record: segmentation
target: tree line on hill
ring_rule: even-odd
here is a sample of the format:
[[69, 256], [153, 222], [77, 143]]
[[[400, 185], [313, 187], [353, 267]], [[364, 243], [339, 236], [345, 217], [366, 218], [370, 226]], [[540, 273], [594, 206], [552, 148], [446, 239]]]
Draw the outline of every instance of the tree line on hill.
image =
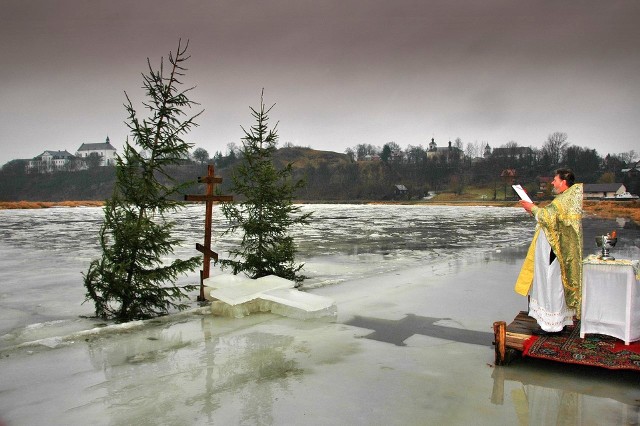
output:
[[[294, 146], [286, 142], [274, 155], [274, 162], [281, 168], [292, 162], [293, 178], [304, 178], [307, 184], [296, 192], [296, 198], [302, 201], [340, 201], [414, 199], [422, 198], [430, 192], [451, 192], [462, 194], [471, 186], [490, 187], [493, 191], [488, 198], [501, 199], [514, 196], [503, 177], [505, 170], [514, 170], [516, 182], [520, 183], [531, 193], [536, 194], [540, 177], [550, 177], [558, 166], [574, 169], [578, 181], [588, 183], [623, 183], [629, 192], [640, 193], [638, 178], [621, 170], [635, 166], [637, 156], [634, 151], [601, 157], [595, 149], [569, 144], [565, 133], [555, 132], [549, 136], [541, 148], [523, 147], [512, 141], [491, 151], [486, 144], [468, 144], [463, 151], [459, 138], [448, 147], [430, 155], [429, 149], [422, 146], [409, 146], [404, 150], [392, 141], [380, 148], [369, 144], [360, 144], [341, 153]], [[0, 201], [26, 201], [105, 200], [112, 194], [115, 177], [113, 167], [97, 167], [79, 171], [62, 171], [44, 174], [26, 172], [23, 162], [15, 160], [4, 165], [0, 171]], [[217, 174], [224, 178], [218, 189], [225, 194], [229, 190], [232, 171], [239, 163], [241, 151], [236, 144], [230, 143], [225, 154], [217, 150], [212, 158], [204, 148], [196, 148], [182, 164], [169, 167], [173, 178], [186, 182], [206, 174], [206, 164], [215, 164]], [[187, 189], [192, 193], [203, 192], [203, 186], [194, 183]], [[403, 185], [407, 191], [398, 192], [396, 185]]]
[[[276, 158], [284, 164], [288, 161], [294, 164], [295, 176], [306, 179], [307, 185], [296, 195], [303, 200], [386, 200], [402, 198], [423, 198], [430, 192], [451, 192], [462, 195], [470, 186], [493, 188], [490, 198], [497, 199], [515, 197], [507, 182], [512, 177], [532, 194], [538, 193], [540, 178], [552, 177], [556, 168], [565, 167], [573, 169], [579, 182], [588, 183], [623, 183], [631, 193], [640, 193], [640, 184], [637, 175], [622, 172], [626, 168], [632, 168], [637, 165], [637, 154], [633, 151], [601, 157], [595, 149], [568, 144], [568, 134], [561, 132], [551, 133], [540, 149], [520, 146], [513, 141], [491, 150], [486, 143], [469, 143], [463, 151], [460, 138], [444, 149], [434, 150], [420, 146], [409, 146], [403, 150], [395, 142], [389, 142], [381, 148], [368, 144], [360, 144], [345, 150], [345, 154], [323, 152], [289, 145], [279, 150]], [[212, 159], [201, 147], [198, 161], [214, 163], [220, 170], [232, 169], [239, 156], [235, 144], [229, 144], [226, 156], [217, 151]], [[408, 191], [399, 193], [395, 185], [403, 185]], [[549, 188], [544, 196], [551, 196]]]

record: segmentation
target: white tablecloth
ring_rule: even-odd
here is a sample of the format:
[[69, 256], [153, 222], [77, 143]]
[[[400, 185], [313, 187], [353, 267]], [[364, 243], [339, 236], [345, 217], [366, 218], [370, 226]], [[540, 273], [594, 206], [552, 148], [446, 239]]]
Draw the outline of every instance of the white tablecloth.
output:
[[611, 263], [596, 262], [590, 263], [586, 259], [583, 272], [582, 308], [580, 335], [584, 337], [586, 333], [595, 333], [609, 335], [623, 340], [627, 345], [633, 341], [640, 340], [640, 284], [637, 279], [634, 265], [611, 262]]

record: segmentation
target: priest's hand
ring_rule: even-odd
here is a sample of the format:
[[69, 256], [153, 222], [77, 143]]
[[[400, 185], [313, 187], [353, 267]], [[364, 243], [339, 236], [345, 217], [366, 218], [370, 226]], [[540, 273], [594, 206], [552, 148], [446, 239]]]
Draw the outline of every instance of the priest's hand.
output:
[[530, 214], [532, 214], [532, 209], [534, 205], [535, 204], [522, 200], [519, 201], [519, 202], [526, 211]]

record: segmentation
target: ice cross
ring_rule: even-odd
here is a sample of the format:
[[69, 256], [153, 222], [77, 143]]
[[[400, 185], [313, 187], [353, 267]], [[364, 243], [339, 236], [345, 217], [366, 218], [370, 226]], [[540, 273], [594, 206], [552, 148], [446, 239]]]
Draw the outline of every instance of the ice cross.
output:
[[205, 301], [203, 280], [209, 278], [210, 270], [210, 265], [211, 259], [218, 260], [218, 254], [211, 250], [212, 207], [214, 202], [227, 201], [233, 201], [233, 196], [229, 195], [214, 195], [216, 185], [222, 182], [222, 178], [215, 176], [213, 165], [208, 165], [207, 172], [207, 176], [197, 178], [198, 183], [207, 183], [206, 195], [185, 195], [185, 201], [205, 201], [206, 205], [205, 224], [205, 233], [204, 246], [196, 242], [196, 250], [204, 254], [203, 268], [200, 272], [200, 293], [197, 299], [199, 301]]

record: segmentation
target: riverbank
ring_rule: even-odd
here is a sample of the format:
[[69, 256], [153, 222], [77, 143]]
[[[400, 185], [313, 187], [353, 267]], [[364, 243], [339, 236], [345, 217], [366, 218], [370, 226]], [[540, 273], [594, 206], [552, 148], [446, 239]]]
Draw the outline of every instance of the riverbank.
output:
[[60, 207], [100, 207], [104, 205], [104, 201], [87, 200], [85, 201], [69, 201], [47, 202], [17, 201], [0, 201], [0, 210], [5, 209], [38, 209]]
[[592, 214], [597, 217], [612, 219], [613, 218], [621, 217], [633, 220], [638, 225], [640, 225], [640, 201], [584, 201], [584, 208], [585, 212]]
[[[640, 227], [640, 201], [608, 201], [588, 200], [583, 202], [583, 209], [586, 216], [607, 219], [623, 218], [633, 220]], [[458, 201], [450, 200], [444, 201], [435, 200], [426, 202], [426, 204], [437, 205], [483, 206], [506, 207], [520, 207], [519, 202], [509, 201], [505, 201], [501, 202], [497, 201], [490, 202], [484, 201], [469, 201], [471, 200]], [[542, 207], [546, 205], [551, 201], [543, 201], [537, 204]]]

